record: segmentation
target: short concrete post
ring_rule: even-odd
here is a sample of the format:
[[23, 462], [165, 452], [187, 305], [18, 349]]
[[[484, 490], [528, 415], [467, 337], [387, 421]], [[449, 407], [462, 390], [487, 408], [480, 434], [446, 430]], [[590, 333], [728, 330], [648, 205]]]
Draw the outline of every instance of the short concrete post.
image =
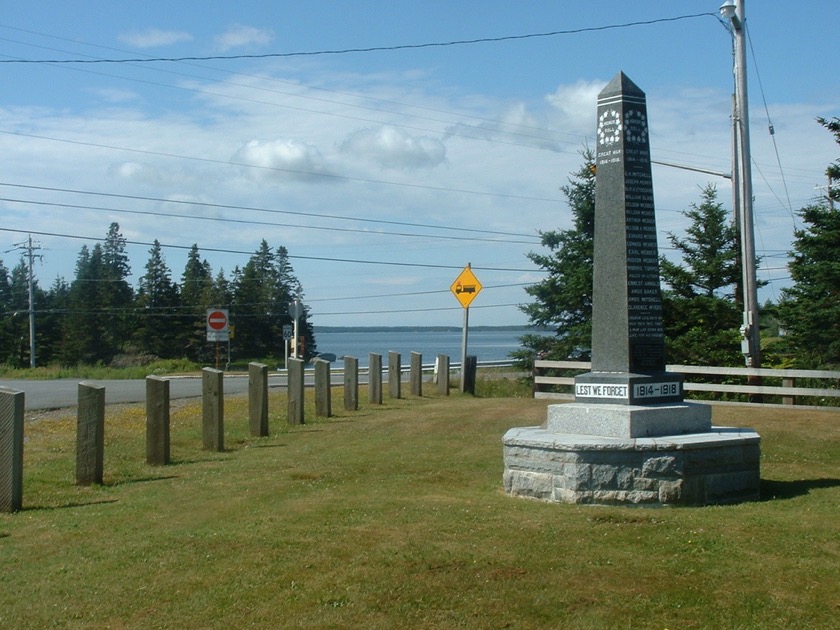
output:
[[22, 509], [23, 480], [24, 408], [25, 393], [0, 386], [0, 512], [14, 512]]
[[151, 375], [146, 377], [146, 463], [153, 466], [163, 466], [170, 464], [170, 380], [157, 376]]
[[204, 449], [219, 452], [224, 451], [224, 412], [223, 371], [211, 368], [203, 368], [203, 387], [202, 391], [203, 405], [203, 443]]
[[103, 484], [104, 460], [105, 397], [105, 387], [86, 383], [79, 383], [78, 388], [76, 455], [76, 485], [82, 485]]
[[315, 413], [316, 417], [331, 417], [331, 383], [330, 362], [320, 359], [316, 359], [314, 363], [315, 381], [315, 403], [316, 409]]
[[250, 435], [254, 437], [265, 437], [269, 435], [268, 424], [268, 365], [252, 362], [249, 366], [249, 421]]
[[462, 370], [462, 374], [460, 391], [463, 393], [475, 394], [475, 389], [477, 370], [477, 357], [474, 355], [468, 355]]
[[358, 408], [359, 384], [359, 378], [358, 359], [354, 357], [345, 356], [343, 360], [344, 366], [344, 409], [347, 411], [356, 411]]
[[390, 398], [395, 399], [401, 398], [401, 355], [397, 352], [392, 351], [388, 353], [388, 376], [389, 394]]
[[381, 405], [383, 401], [382, 388], [382, 355], [375, 353], [369, 353], [369, 400], [370, 404], [377, 404]]
[[287, 390], [288, 396], [287, 419], [289, 425], [300, 425], [304, 424], [304, 361], [300, 359], [289, 359], [287, 368], [288, 378]]
[[411, 352], [410, 359], [410, 392], [412, 396], [422, 396], [422, 353]]
[[438, 377], [437, 384], [437, 389], [438, 393], [445, 396], [449, 395], [450, 379], [450, 359], [448, 355], [441, 354], [437, 356]]

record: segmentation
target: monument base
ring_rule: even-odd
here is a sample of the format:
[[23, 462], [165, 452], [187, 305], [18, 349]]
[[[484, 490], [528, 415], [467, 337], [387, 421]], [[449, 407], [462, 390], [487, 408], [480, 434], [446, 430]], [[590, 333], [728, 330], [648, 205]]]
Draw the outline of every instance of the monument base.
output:
[[[651, 506], [727, 504], [759, 499], [760, 478], [760, 436], [750, 429], [710, 427], [695, 433], [649, 437], [617, 437], [557, 432], [551, 428], [564, 426], [549, 410], [549, 420], [541, 427], [512, 428], [504, 435], [504, 487], [507, 494], [561, 503], [637, 505]], [[590, 415], [604, 410], [603, 405], [593, 405]], [[568, 417], [583, 416], [584, 412], [574, 411]], [[688, 414], [703, 415], [693, 409]]]
[[674, 404], [645, 405], [600, 404], [596, 405], [581, 403], [555, 404], [548, 407], [547, 419], [542, 428], [555, 433], [589, 435], [618, 438], [635, 438], [708, 432], [711, 428], [711, 409], [708, 405], [688, 402], [682, 402]]

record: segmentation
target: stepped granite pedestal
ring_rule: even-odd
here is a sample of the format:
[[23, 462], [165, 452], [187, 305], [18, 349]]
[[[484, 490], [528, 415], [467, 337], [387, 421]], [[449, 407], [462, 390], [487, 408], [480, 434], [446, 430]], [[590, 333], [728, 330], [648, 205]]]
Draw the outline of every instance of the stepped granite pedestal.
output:
[[665, 349], [645, 94], [621, 72], [599, 94], [596, 167], [592, 337], [592, 371], [575, 378], [575, 403], [549, 406], [546, 422], [542, 426], [510, 429], [504, 437], [504, 486], [508, 494], [558, 502], [645, 505], [700, 505], [758, 499], [760, 476], [760, 436], [748, 429], [712, 427], [710, 406], [684, 401], [683, 376], [665, 371]]
[[[616, 429], [615, 411], [598, 406], [572, 403], [549, 406], [549, 420], [542, 427], [511, 428], [504, 436], [504, 486], [507, 494], [556, 502], [587, 504], [672, 505], [699, 505], [731, 503], [757, 499], [759, 486], [760, 436], [748, 429], [709, 426], [706, 430], [680, 434], [673, 433], [638, 437], [587, 434], [575, 429], [582, 417], [591, 417], [596, 425], [602, 421], [602, 411], [612, 415], [607, 424]], [[684, 416], [711, 415], [697, 410], [708, 410], [708, 406], [687, 404], [624, 409], [631, 415], [648, 412], [678, 420]], [[568, 432], [563, 432], [556, 421], [568, 412], [572, 421]], [[627, 430], [613, 432], [631, 434], [633, 421], [628, 419]]]

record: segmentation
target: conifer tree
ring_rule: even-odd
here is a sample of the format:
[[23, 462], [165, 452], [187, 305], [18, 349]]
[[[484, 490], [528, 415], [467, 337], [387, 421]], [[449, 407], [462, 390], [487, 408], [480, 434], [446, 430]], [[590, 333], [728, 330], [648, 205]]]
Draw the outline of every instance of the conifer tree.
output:
[[561, 189], [566, 198], [572, 213], [572, 227], [564, 230], [541, 232], [541, 244], [548, 249], [547, 253], [530, 252], [527, 257], [548, 274], [543, 280], [525, 289], [534, 301], [521, 307], [522, 311], [528, 315], [530, 325], [550, 329], [554, 335], [526, 334], [519, 340], [524, 348], [513, 355], [527, 366], [535, 355], [557, 360], [585, 357], [591, 348], [591, 326], [595, 185], [595, 155], [590, 149], [581, 152], [584, 162]]
[[740, 274], [737, 233], [733, 220], [727, 218], [728, 213], [717, 200], [717, 189], [709, 184], [703, 189], [700, 204], [692, 204], [683, 214], [690, 222], [683, 238], [669, 232], [670, 243], [682, 258], [678, 264], [662, 256], [660, 262], [660, 275], [666, 286], [663, 292], [663, 314], [668, 362], [696, 365], [739, 365], [743, 360], [740, 347], [739, 329], [741, 316], [734, 291]]
[[159, 241], [156, 238], [149, 253], [150, 257], [145, 267], [145, 273], [141, 278], [136, 302], [138, 311], [143, 314], [138, 318], [134, 337], [139, 343], [139, 348], [144, 352], [163, 358], [179, 358], [184, 355], [183, 348], [179, 343], [180, 333], [179, 325], [181, 316], [179, 310], [180, 303], [178, 287], [171, 279], [171, 273], [163, 257]]
[[[829, 180], [829, 190], [825, 199], [801, 209], [799, 214], [805, 226], [795, 231], [795, 238], [788, 265], [794, 285], [782, 290], [782, 299], [779, 306], [779, 316], [787, 335], [787, 342], [797, 364], [803, 367], [840, 367], [840, 263], [837, 258], [840, 247], [840, 212], [835, 203], [840, 197], [836, 184], [840, 179], [840, 160], [836, 160], [826, 170]], [[836, 142], [840, 145], [840, 118], [827, 119], [819, 118], [819, 122], [834, 135]]]

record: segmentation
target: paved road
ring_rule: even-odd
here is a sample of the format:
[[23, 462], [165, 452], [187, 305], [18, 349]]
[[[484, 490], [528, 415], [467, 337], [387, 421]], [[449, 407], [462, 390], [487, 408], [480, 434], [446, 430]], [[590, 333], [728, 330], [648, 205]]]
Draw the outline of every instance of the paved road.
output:
[[[145, 380], [95, 380], [73, 379], [45, 380], [8, 380], [0, 379], [0, 386], [25, 392], [25, 410], [57, 409], [76, 406], [78, 398], [78, 383], [83, 382], [104, 386], [106, 404], [145, 402]], [[197, 397], [202, 396], [202, 381], [200, 376], [194, 377], [178, 377], [170, 379], [170, 399]], [[225, 394], [247, 394], [248, 382], [247, 375], [226, 376], [224, 383]], [[269, 376], [269, 388], [286, 386], [285, 376]]]

